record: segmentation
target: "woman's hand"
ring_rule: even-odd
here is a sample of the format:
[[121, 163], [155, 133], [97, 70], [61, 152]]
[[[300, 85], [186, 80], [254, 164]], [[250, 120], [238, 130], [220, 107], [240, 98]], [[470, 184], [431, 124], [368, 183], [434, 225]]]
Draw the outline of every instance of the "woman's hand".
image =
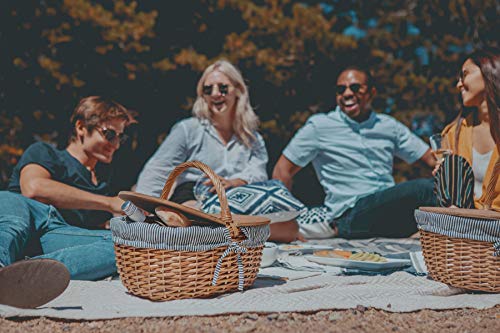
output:
[[438, 158], [436, 154], [435, 155], [434, 150], [432, 153], [436, 161], [435, 164], [435, 166], [432, 172], [432, 175], [435, 176], [443, 161], [443, 160]]
[[[239, 178], [233, 179], [227, 179], [220, 177], [221, 183], [225, 190], [235, 187], [236, 187], [248, 184], [245, 180]], [[208, 180], [203, 184], [209, 186], [213, 186], [210, 190], [211, 193], [215, 193], [216, 191], [211, 180]]]

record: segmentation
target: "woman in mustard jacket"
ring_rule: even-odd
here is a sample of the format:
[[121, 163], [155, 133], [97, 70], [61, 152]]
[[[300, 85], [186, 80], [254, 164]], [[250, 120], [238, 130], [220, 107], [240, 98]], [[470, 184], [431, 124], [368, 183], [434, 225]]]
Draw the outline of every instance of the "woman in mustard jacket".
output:
[[[463, 64], [457, 84], [461, 94], [463, 105], [470, 110], [468, 114], [462, 112], [455, 121], [444, 129], [443, 134], [454, 155], [463, 156], [462, 162], [463, 168], [458, 166], [459, 162], [455, 162], [454, 170], [458, 170], [455, 180], [461, 179], [461, 181], [438, 181], [437, 192], [443, 206], [456, 206], [466, 208], [489, 209], [500, 211], [500, 182], [499, 178], [500, 168], [499, 150], [500, 144], [500, 52], [496, 49], [484, 49], [472, 53]], [[454, 199], [441, 194], [456, 191], [450, 190], [446, 191], [445, 187], [450, 187], [450, 184], [469, 184], [469, 189], [459, 190]], [[444, 172], [437, 170], [437, 177], [445, 177]]]

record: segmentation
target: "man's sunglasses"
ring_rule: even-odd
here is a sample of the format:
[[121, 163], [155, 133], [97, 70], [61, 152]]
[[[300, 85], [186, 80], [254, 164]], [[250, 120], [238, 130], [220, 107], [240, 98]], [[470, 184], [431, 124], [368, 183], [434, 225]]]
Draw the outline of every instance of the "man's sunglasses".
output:
[[[221, 95], [227, 95], [229, 91], [229, 86], [230, 85], [226, 84], [219, 83], [218, 85], [217, 83], [218, 90]], [[202, 91], [204, 95], [212, 95], [214, 85], [203, 85]]]
[[107, 141], [115, 145], [117, 141], [121, 144], [125, 143], [128, 138], [128, 136], [124, 133], [117, 134], [116, 130], [105, 128], [107, 127], [97, 127], [96, 129], [100, 132]]
[[363, 84], [355, 83], [348, 86], [344, 85], [337, 85], [336, 88], [336, 94], [338, 95], [342, 95], [347, 89], [348, 88], [354, 93], [365, 93], [366, 91], [367, 85]]

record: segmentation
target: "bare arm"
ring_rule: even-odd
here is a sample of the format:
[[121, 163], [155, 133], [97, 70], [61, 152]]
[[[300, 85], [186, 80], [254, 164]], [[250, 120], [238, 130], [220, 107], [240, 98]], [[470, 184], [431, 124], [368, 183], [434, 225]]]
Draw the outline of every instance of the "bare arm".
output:
[[300, 172], [301, 167], [293, 163], [289, 160], [282, 154], [279, 159], [274, 168], [272, 176], [273, 179], [277, 179], [283, 182], [288, 189], [291, 190], [293, 177], [299, 170]]
[[117, 197], [109, 197], [95, 194], [75, 188], [52, 179], [50, 174], [46, 169], [39, 165], [35, 164], [28, 164], [21, 170], [20, 179], [20, 186], [22, 194], [25, 196], [47, 204], [50, 204], [58, 208], [67, 209], [79, 209], [100, 210], [120, 214], [123, 201]]
[[437, 162], [436, 158], [431, 149], [428, 149], [420, 159], [422, 161], [428, 165], [429, 167], [433, 168], [435, 167]]

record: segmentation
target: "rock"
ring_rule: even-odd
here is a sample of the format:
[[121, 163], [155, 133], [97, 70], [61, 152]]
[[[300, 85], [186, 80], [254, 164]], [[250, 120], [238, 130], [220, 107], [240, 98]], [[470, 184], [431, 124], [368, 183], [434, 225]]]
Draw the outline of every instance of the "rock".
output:
[[272, 314], [268, 314], [267, 317], [268, 320], [274, 320], [278, 318], [279, 317], [278, 313], [270, 313]]
[[251, 314], [248, 314], [244, 317], [247, 319], [254, 320], [258, 320], [259, 318], [259, 316], [258, 315], [254, 313], [249, 313]]
[[364, 313], [367, 309], [365, 306], [361, 305], [357, 305], [356, 308], [356, 310], [362, 313]]

